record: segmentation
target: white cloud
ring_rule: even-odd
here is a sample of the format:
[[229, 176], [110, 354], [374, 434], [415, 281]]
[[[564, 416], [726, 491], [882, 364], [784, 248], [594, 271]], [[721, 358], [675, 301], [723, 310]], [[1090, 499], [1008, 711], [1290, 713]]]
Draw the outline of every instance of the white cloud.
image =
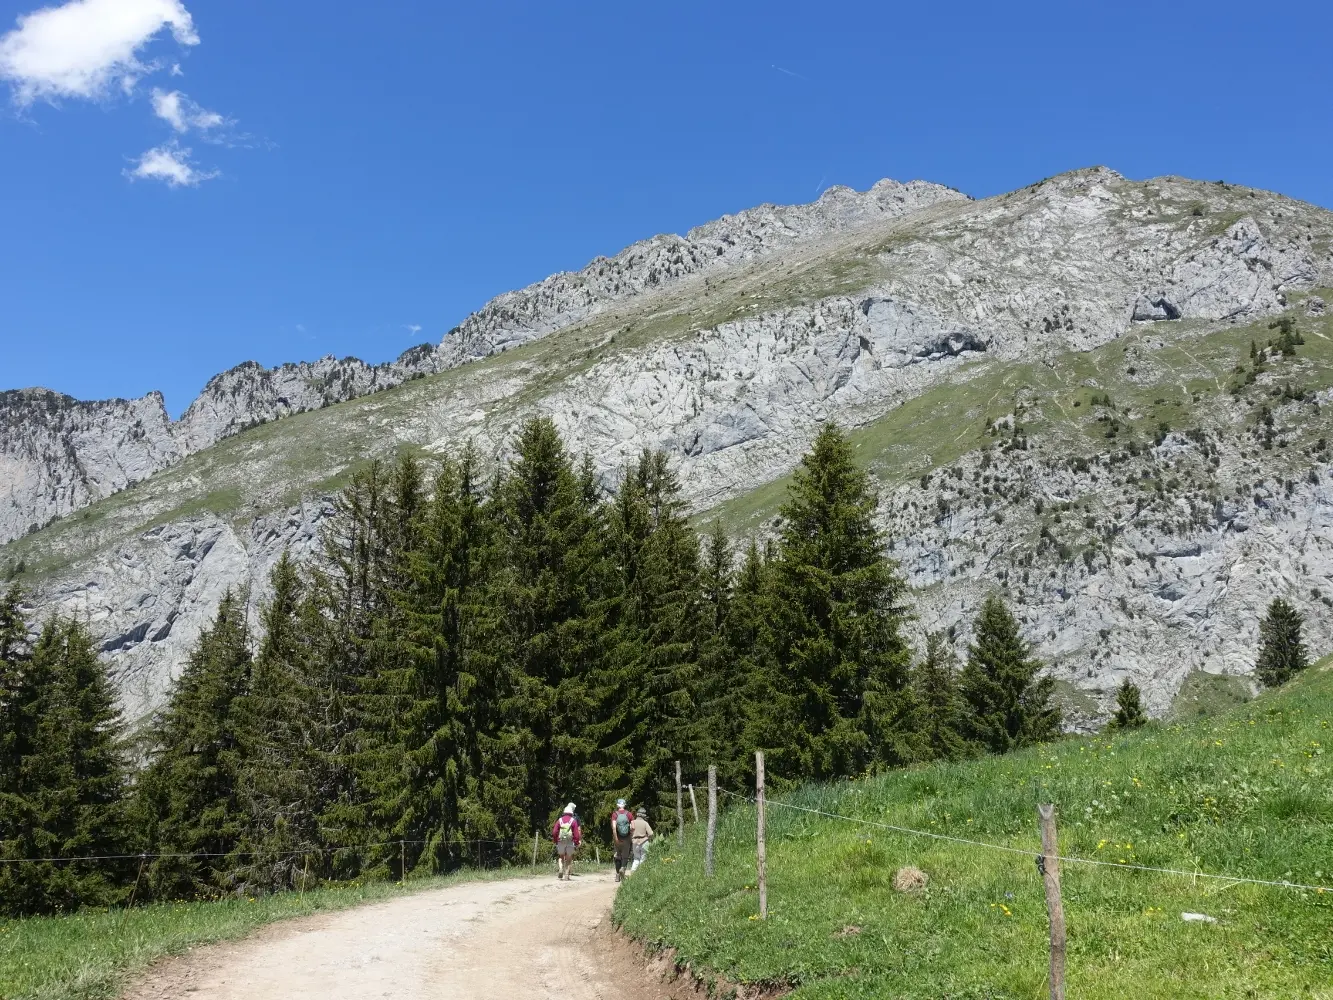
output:
[[414, 335], [418, 333], [423, 329], [421, 325], [417, 324], [408, 324], [404, 327]]
[[159, 67], [140, 63], [139, 51], [166, 27], [180, 45], [192, 46], [200, 43], [191, 16], [181, 0], [73, 0], [60, 6], [48, 7], [17, 17], [17, 27], [0, 38], [0, 78], [11, 81], [18, 104], [25, 105], [39, 99], [103, 97], [115, 88], [130, 91], [141, 76]]
[[172, 142], [146, 151], [133, 169], [125, 171], [127, 177], [133, 180], [160, 180], [172, 187], [193, 187], [218, 175], [216, 171], [203, 171], [191, 162], [191, 151]]
[[227, 123], [223, 116], [215, 112], [206, 110], [177, 90], [168, 92], [155, 87], [151, 94], [154, 113], [160, 118], [169, 123], [176, 132], [184, 134], [193, 128], [203, 131], [219, 127]]

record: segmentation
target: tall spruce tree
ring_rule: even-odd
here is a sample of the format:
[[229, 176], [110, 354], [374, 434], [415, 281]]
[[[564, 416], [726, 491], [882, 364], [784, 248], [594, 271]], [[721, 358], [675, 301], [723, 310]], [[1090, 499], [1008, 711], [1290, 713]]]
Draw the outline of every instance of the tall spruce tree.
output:
[[1043, 664], [1031, 656], [1029, 648], [1020, 636], [1017, 621], [997, 594], [986, 599], [974, 624], [974, 639], [960, 679], [960, 692], [966, 706], [966, 734], [982, 749], [996, 754], [1056, 738], [1060, 731], [1060, 712], [1050, 703], [1055, 688], [1053, 679], [1039, 674]]
[[488, 596], [501, 615], [489, 623], [487, 639], [505, 667], [504, 732], [487, 747], [495, 766], [493, 788], [496, 803], [509, 815], [522, 814], [525, 830], [545, 828], [559, 803], [582, 797], [605, 785], [597, 771], [596, 735], [589, 730], [595, 716], [594, 679], [604, 670], [606, 597], [611, 573], [605, 546], [604, 512], [589, 476], [577, 473], [552, 420], [538, 417], [522, 425], [515, 444], [516, 456], [498, 486], [495, 507], [499, 564]]
[[248, 693], [235, 701], [241, 745], [237, 795], [245, 817], [235, 878], [254, 890], [298, 888], [323, 874], [320, 816], [329, 785], [324, 758], [320, 753], [322, 720], [318, 683], [320, 667], [311, 654], [310, 633], [322, 624], [313, 618], [305, 581], [289, 553], [285, 551], [270, 573], [271, 596], [261, 609], [260, 622], [264, 638], [254, 663]]
[[1260, 650], [1256, 666], [1256, 673], [1261, 683], [1268, 687], [1277, 687], [1290, 680], [1308, 666], [1308, 659], [1301, 636], [1303, 617], [1293, 605], [1277, 597], [1269, 605], [1265, 616], [1260, 625]]
[[610, 544], [617, 573], [614, 583], [615, 623], [610, 639], [612, 646], [597, 689], [598, 721], [594, 726], [604, 767], [600, 799], [595, 803], [598, 813], [610, 811], [612, 801], [619, 796], [663, 806], [674, 799], [674, 760], [682, 760], [688, 773], [695, 773], [702, 734], [697, 667], [701, 601], [699, 586], [699, 543], [685, 516], [678, 483], [663, 452], [643, 452], [637, 464], [626, 471], [608, 511]]
[[739, 756], [745, 725], [744, 700], [746, 676], [744, 652], [735, 645], [732, 627], [732, 607], [736, 597], [736, 578], [732, 545], [720, 522], [715, 521], [706, 539], [700, 576], [701, 604], [698, 656], [698, 700], [702, 726], [697, 749], [702, 762], [719, 765], [720, 773], [727, 771], [726, 762]]
[[1146, 724], [1148, 720], [1142, 708], [1140, 688], [1126, 678], [1118, 688], [1116, 693], [1117, 707], [1110, 723], [1110, 729], [1121, 730], [1139, 728]]
[[925, 657], [913, 672], [913, 686], [916, 703], [918, 726], [923, 755], [930, 759], [956, 759], [966, 754], [969, 745], [962, 733], [962, 703], [955, 657], [943, 633], [933, 632], [928, 635]]
[[245, 752], [254, 742], [246, 730], [247, 714], [241, 706], [250, 693], [252, 676], [246, 594], [226, 593], [211, 624], [202, 631], [182, 673], [174, 685], [169, 702], [155, 720], [155, 744], [138, 786], [152, 854], [173, 855], [154, 859], [145, 878], [157, 896], [169, 898], [213, 895], [233, 887], [231, 875], [245, 860], [226, 857], [239, 849], [249, 820], [240, 795], [246, 763]]
[[468, 841], [500, 839], [508, 831], [487, 805], [487, 772], [480, 734], [501, 728], [500, 687], [489, 660], [479, 651], [477, 639], [486, 610], [481, 606], [491, 569], [492, 537], [479, 480], [477, 454], [469, 444], [457, 460], [445, 458], [435, 479], [431, 499], [422, 509], [418, 544], [408, 552], [407, 587], [396, 595], [404, 615], [402, 635], [410, 671], [411, 704], [401, 722], [408, 769], [397, 833], [425, 843], [413, 851], [415, 862], [437, 872], [468, 856]]
[[904, 587], [885, 554], [885, 543], [873, 520], [877, 499], [868, 475], [855, 464], [848, 439], [835, 425], [825, 425], [797, 470], [781, 513], [780, 552], [773, 569], [770, 609], [772, 656], [779, 689], [789, 691], [780, 728], [769, 730], [775, 774], [792, 779], [819, 779], [859, 773], [872, 766], [898, 764], [912, 758], [908, 685], [909, 652], [898, 631], [905, 613], [899, 604]]
[[[43, 629], [29, 659], [21, 665], [5, 713], [11, 770], [3, 777], [3, 829], [0, 856], [8, 860], [26, 859], [23, 864], [0, 864], [0, 898], [9, 914], [68, 912], [84, 905], [108, 905], [122, 897], [128, 861], [112, 857], [133, 851], [126, 813], [127, 767], [121, 745], [121, 722], [111, 689], [89, 633], [77, 620], [52, 618]], [[95, 860], [49, 861], [53, 858], [91, 858]]]

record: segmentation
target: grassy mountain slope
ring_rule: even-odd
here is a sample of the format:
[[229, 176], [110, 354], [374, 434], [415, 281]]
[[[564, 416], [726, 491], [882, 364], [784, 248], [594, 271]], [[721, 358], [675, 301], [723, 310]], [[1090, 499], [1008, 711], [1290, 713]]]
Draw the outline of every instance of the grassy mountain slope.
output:
[[[1111, 868], [1066, 863], [1062, 871], [1069, 932], [1069, 996], [1091, 1000], [1135, 998], [1333, 997], [1333, 894], [1119, 869], [1113, 865], [1133, 864], [1324, 885], [1333, 885], [1333, 657], [1294, 683], [1215, 719], [1063, 741], [1011, 756], [920, 768], [833, 786], [806, 788], [776, 798], [821, 811], [1032, 851], [1040, 848], [1035, 806], [1044, 800], [1058, 803], [1062, 854], [1111, 862]], [[702, 876], [702, 829], [692, 827], [683, 853], [672, 842], [661, 844], [616, 899], [615, 920], [644, 942], [677, 949], [677, 960], [746, 983], [785, 983], [797, 986], [796, 997], [1027, 998], [1045, 995], [1047, 921], [1041, 879], [1030, 858], [770, 807], [768, 815], [769, 920], [756, 921], [754, 809], [731, 801], [719, 824], [717, 877]], [[918, 865], [931, 878], [925, 892], [903, 895], [890, 887], [896, 868]], [[1218, 922], [1185, 922], [1182, 912], [1204, 913]]]

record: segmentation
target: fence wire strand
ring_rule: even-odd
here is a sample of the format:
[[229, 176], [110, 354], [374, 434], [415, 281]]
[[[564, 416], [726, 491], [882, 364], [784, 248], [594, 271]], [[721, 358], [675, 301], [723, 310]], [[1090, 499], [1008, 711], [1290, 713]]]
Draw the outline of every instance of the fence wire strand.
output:
[[[429, 840], [393, 840], [369, 844], [316, 847], [286, 851], [253, 851], [174, 853], [143, 853], [91, 856], [42, 857], [36, 858], [0, 858], [0, 863], [7, 864], [135, 860], [267, 857], [279, 858], [347, 852], [366, 852], [385, 848], [423, 845], [433, 843]], [[510, 848], [527, 841], [479, 839], [463, 841], [436, 842], [447, 848], [487, 845], [497, 845]]]
[[[1036, 859], [1044, 857], [1042, 852], [1013, 847], [842, 815], [765, 798], [765, 805], [787, 809], [900, 833], [1024, 856]], [[1282, 880], [1269, 880], [1108, 861], [1072, 856], [1057, 856], [1056, 860], [1065, 863], [1158, 873], [1228, 882], [1232, 884], [1250, 884], [1313, 891], [1320, 893], [1333, 893], [1333, 887], [1298, 883]], [[757, 801], [754, 797], [742, 795], [719, 787], [718, 792], [753, 804]]]

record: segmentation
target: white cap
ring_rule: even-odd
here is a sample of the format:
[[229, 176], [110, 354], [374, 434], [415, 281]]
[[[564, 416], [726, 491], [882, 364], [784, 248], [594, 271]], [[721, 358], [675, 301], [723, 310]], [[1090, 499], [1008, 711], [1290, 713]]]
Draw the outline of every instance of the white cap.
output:
[[616, 806], [623, 809], [626, 805], [626, 800], [622, 798], [616, 800]]
[[576, 804], [572, 802], [569, 802], [564, 809], [564, 814], [574, 814], [576, 808]]

